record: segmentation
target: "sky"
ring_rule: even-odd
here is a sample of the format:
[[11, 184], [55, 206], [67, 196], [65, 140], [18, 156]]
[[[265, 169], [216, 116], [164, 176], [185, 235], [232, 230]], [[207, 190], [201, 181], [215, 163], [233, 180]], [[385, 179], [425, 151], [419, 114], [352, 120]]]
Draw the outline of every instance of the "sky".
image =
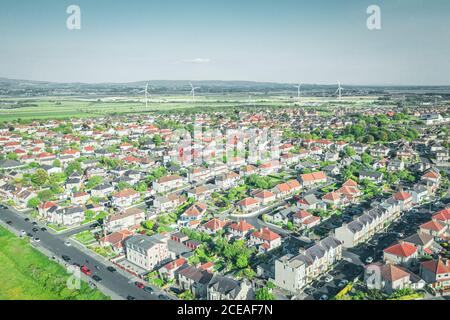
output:
[[[149, 80], [235, 80], [329, 84], [339, 80], [345, 85], [450, 85], [450, 0], [206, 0], [0, 0], [0, 77], [61, 82], [127, 82]], [[69, 30], [66, 26], [67, 15], [66, 10], [69, 5], [78, 5], [81, 10], [81, 30]], [[368, 6], [376, 4], [381, 8], [381, 30], [368, 30], [366, 23]]]

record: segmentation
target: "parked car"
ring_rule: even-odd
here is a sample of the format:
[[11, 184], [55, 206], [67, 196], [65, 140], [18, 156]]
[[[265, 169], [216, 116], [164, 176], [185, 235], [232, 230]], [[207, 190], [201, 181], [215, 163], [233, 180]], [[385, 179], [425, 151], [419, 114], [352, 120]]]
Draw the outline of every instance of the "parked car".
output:
[[44, 227], [42, 227], [41, 230], [42, 231], [44, 232], [48, 230]]
[[71, 246], [71, 242], [68, 240], [67, 239], [64, 243], [66, 247], [67, 246], [70, 247]]
[[136, 287], [140, 289], [144, 289], [145, 287], [145, 285], [141, 282], [136, 281], [135, 283], [134, 283]]
[[92, 275], [92, 271], [86, 266], [84, 264], [81, 268], [81, 272], [82, 272], [87, 275], [90, 276]]
[[166, 296], [162, 294], [158, 295], [158, 298], [161, 300], [168, 300], [170, 299]]
[[35, 227], [35, 228], [32, 229], [33, 232], [38, 232], [39, 230], [39, 229]]
[[373, 262], [373, 257], [369, 256], [365, 261], [368, 265], [369, 264]]
[[127, 298], [127, 300], [136, 300], [136, 298], [130, 295], [128, 295]]
[[23, 220], [27, 222], [31, 220], [29, 218], [25, 218], [25, 219]]
[[340, 281], [338, 285], [339, 288], [342, 288], [346, 286], [347, 285], [349, 281], [345, 279], [344, 279]]
[[116, 269], [114, 267], [110, 266], [109, 267], [108, 265], [107, 270], [111, 272], [116, 272]]
[[71, 258], [70, 257], [66, 255], [62, 255], [62, 259], [67, 262], [71, 260]]
[[20, 231], [21, 235], [25, 236], [26, 235], [26, 231], [22, 230], [21, 229], [21, 233]]
[[147, 286], [143, 288], [143, 290], [148, 293], [153, 294], [153, 289], [151, 287]]
[[12, 225], [12, 221], [8, 220], [6, 223], [6, 224], [11, 225]]
[[333, 276], [329, 275], [327, 275], [324, 280], [327, 284], [328, 283], [332, 281], [333, 281]]
[[101, 282], [102, 280], [102, 278], [97, 275], [93, 275], [92, 278], [97, 282]]
[[325, 294], [323, 295], [318, 299], [321, 300], [328, 300], [328, 296]]

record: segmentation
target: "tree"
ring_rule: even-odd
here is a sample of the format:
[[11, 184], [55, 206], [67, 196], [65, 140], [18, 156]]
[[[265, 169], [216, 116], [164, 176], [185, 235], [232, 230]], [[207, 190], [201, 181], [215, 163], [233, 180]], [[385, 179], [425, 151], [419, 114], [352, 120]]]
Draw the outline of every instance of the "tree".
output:
[[16, 153], [11, 152], [7, 154], [6, 158], [9, 160], [13, 160], [17, 161], [18, 159], [18, 154]]
[[91, 189], [101, 184], [103, 180], [103, 178], [99, 176], [92, 176], [85, 185], [86, 189]]
[[49, 178], [48, 174], [45, 170], [41, 169], [37, 169], [35, 173], [32, 175], [31, 180], [32, 182], [38, 186], [42, 186], [46, 183]]
[[79, 162], [75, 161], [69, 163], [65, 171], [66, 175], [69, 176], [73, 174], [75, 172], [81, 173], [82, 171], [81, 164]]
[[36, 197], [29, 199], [27, 203], [27, 207], [30, 208], [36, 208], [38, 207], [40, 203], [40, 199]]
[[241, 269], [246, 268], [248, 265], [248, 260], [246, 256], [242, 254], [240, 255], [239, 255], [236, 261], [236, 266]]
[[261, 288], [257, 290], [255, 294], [255, 299], [258, 300], [275, 300], [275, 296], [270, 292], [268, 288]]
[[48, 190], [44, 190], [38, 193], [38, 198], [43, 202], [48, 201], [52, 199], [53, 195], [52, 191]]
[[345, 147], [344, 151], [347, 156], [351, 157], [355, 155], [356, 154], [355, 150], [351, 147]]
[[373, 159], [368, 153], [364, 152], [361, 156], [361, 161], [366, 165], [368, 165], [372, 163]]
[[161, 146], [161, 145], [163, 141], [162, 137], [159, 135], [154, 135], [152, 139], [152, 140], [156, 147], [157, 145], [157, 147]]

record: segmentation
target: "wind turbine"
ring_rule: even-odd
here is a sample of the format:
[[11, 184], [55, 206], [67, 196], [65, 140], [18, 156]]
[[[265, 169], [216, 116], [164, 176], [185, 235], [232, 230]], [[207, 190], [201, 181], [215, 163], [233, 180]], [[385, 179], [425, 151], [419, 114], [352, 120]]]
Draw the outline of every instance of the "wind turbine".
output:
[[191, 87], [191, 89], [190, 93], [192, 96], [192, 100], [194, 103], [195, 99], [195, 91], [196, 89], [200, 89], [200, 87], [194, 87], [190, 81], [189, 83]]
[[297, 87], [297, 95], [298, 99], [300, 99], [300, 95], [301, 91], [300, 92], [301, 87], [301, 83], [299, 83], [299, 84], [294, 86], [296, 89]]
[[150, 84], [146, 83], [145, 90], [139, 92], [144, 93], [145, 93], [145, 99], [146, 109], [148, 106], [148, 97], [152, 95], [149, 95], [148, 90], [149, 85]]
[[341, 85], [340, 81], [337, 81], [338, 87], [338, 88], [335, 93], [336, 94], [338, 94], [338, 98], [341, 99], [342, 95], [342, 90], [343, 90], [345, 89], [341, 87]]

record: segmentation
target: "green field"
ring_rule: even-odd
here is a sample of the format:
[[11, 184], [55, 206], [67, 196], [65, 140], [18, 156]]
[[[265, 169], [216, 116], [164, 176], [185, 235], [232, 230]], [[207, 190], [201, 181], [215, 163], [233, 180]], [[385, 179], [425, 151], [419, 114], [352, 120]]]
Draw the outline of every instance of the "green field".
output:
[[69, 275], [63, 267], [52, 261], [32, 247], [28, 242], [17, 237], [13, 234], [0, 226], [0, 300], [105, 300], [110, 299], [98, 290], [90, 289], [86, 283], [82, 282], [81, 289], [77, 290], [71, 290], [67, 288], [66, 283]]
[[[189, 97], [177, 96], [179, 97], [166, 97], [150, 100], [147, 108], [143, 101], [136, 98], [123, 98], [83, 99], [67, 97], [65, 98], [47, 97], [27, 99], [19, 98], [16, 99], [10, 98], [2, 100], [3, 104], [0, 107], [0, 122], [11, 121], [20, 119], [25, 120], [80, 118], [91, 118], [112, 115], [142, 113], [159, 111], [182, 110], [194, 108], [216, 108], [220, 109], [236, 107], [250, 107], [254, 106], [263, 107], [291, 107], [295, 105], [296, 100], [282, 97], [257, 97], [250, 99], [242, 96], [218, 97], [198, 97], [195, 102], [191, 101]], [[302, 98], [303, 103], [319, 102], [323, 103], [334, 102], [334, 99], [310, 98]], [[370, 103], [373, 98], [365, 98], [359, 97], [356, 99], [348, 100], [354, 103]]]

